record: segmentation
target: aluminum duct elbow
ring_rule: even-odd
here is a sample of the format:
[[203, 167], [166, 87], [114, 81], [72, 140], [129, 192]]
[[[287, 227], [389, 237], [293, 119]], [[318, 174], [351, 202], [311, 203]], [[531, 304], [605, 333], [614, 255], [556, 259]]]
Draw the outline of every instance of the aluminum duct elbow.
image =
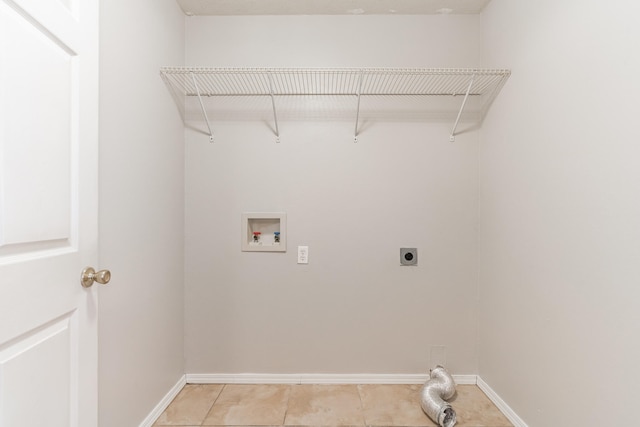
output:
[[444, 367], [438, 365], [430, 372], [430, 378], [425, 384], [421, 393], [421, 405], [424, 412], [435, 422], [441, 427], [453, 427], [456, 422], [456, 413], [450, 404], [444, 400], [454, 397], [456, 390], [454, 380]]

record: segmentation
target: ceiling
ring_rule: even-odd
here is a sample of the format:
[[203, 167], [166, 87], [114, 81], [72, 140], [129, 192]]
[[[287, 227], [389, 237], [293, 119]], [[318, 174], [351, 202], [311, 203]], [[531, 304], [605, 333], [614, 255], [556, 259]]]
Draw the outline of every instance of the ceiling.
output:
[[378, 15], [382, 14], [411, 15], [442, 14], [479, 14], [490, 0], [176, 0], [186, 15], [330, 15]]

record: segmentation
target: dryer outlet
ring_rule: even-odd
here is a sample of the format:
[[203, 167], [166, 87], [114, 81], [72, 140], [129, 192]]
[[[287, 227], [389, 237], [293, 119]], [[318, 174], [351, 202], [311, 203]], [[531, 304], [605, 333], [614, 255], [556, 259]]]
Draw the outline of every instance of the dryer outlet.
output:
[[417, 248], [400, 248], [400, 259], [401, 265], [417, 265], [418, 261], [418, 255]]

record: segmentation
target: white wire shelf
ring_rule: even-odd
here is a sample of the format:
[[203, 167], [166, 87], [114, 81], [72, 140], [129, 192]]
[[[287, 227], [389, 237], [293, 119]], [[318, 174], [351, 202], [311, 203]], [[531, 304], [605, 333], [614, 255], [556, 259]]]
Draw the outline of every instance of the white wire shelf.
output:
[[[437, 103], [451, 117], [451, 112], [457, 110], [450, 139], [454, 140], [458, 124], [468, 100], [474, 106], [467, 115], [480, 124], [491, 104], [510, 75], [510, 71], [506, 69], [452, 69], [340, 68], [208, 68], [186, 67], [162, 67], [160, 71], [162, 77], [179, 103], [191, 98], [197, 98], [201, 111], [208, 127], [211, 141], [213, 137], [207, 111], [221, 111], [219, 106], [216, 110], [208, 99], [230, 99], [229, 105], [240, 105], [236, 98], [255, 97], [270, 99], [276, 135], [279, 141], [278, 118], [279, 109], [285, 105], [292, 105], [290, 98], [306, 99], [316, 97], [334, 98], [352, 98], [352, 116], [355, 121], [355, 140], [357, 141], [362, 99], [409, 98], [433, 98], [438, 111]], [[300, 109], [301, 102], [293, 103]], [[289, 97], [289, 102], [280, 102]]]

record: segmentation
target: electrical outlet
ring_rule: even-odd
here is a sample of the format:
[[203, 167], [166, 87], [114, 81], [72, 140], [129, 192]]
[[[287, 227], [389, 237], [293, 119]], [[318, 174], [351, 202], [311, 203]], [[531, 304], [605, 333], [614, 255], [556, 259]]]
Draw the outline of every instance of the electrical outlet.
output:
[[417, 265], [418, 261], [418, 257], [417, 248], [400, 248], [400, 259], [401, 265]]
[[308, 264], [308, 255], [309, 247], [307, 246], [298, 246], [298, 259], [297, 263], [300, 264]]

